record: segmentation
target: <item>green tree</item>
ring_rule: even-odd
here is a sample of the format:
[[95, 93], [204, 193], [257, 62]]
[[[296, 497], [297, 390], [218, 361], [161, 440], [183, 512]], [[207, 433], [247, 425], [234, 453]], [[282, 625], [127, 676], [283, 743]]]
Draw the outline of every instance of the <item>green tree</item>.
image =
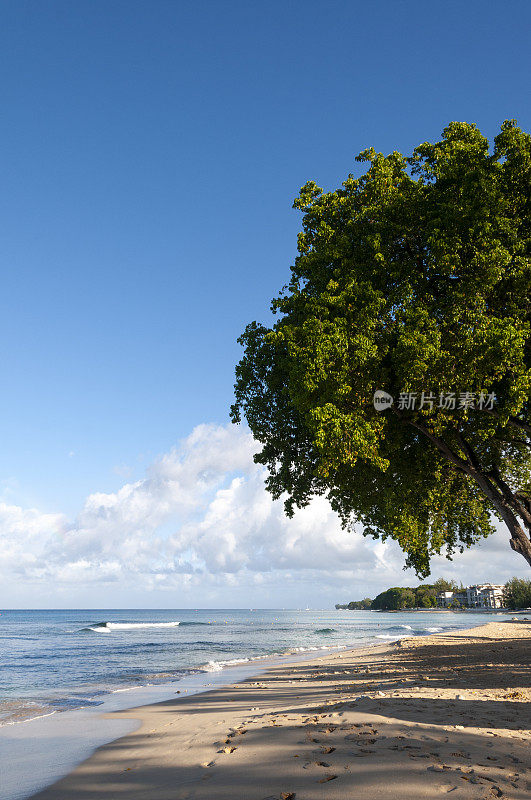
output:
[[531, 581], [517, 578], [515, 577], [506, 583], [504, 589], [504, 601], [506, 606], [511, 609], [531, 608]]
[[[385, 156], [369, 148], [356, 159], [369, 167], [360, 178], [350, 174], [339, 189], [326, 193], [313, 182], [306, 183], [293, 205], [304, 214], [291, 281], [271, 306], [278, 318], [271, 328], [252, 322], [239, 340], [245, 353], [236, 370], [235, 401], [230, 414], [236, 423], [244, 416], [261, 448], [255, 460], [268, 468], [267, 487], [276, 499], [284, 495], [287, 514], [307, 504], [314, 495], [326, 495], [346, 527], [360, 521], [365, 536], [396, 539], [420, 577], [429, 574], [430, 556], [444, 551], [448, 558], [493, 532], [492, 513], [507, 525], [510, 546], [531, 564], [530, 388], [531, 165], [531, 137], [510, 121], [504, 123], [492, 149], [475, 125], [453, 122], [444, 130], [441, 142], [421, 144], [408, 159], [397, 151]], [[374, 391], [386, 390], [396, 401], [385, 413], [374, 410]], [[414, 409], [399, 399], [405, 392], [416, 393]]]
[[457, 583], [453, 580], [449, 581], [443, 578], [440, 578], [434, 581], [433, 587], [434, 585], [435, 594], [442, 592], [452, 591], [457, 591], [458, 589]]
[[415, 606], [419, 608], [428, 608], [436, 606], [436, 591], [434, 585], [424, 584], [417, 587], [413, 590], [415, 595]]
[[415, 594], [412, 589], [399, 587], [393, 587], [381, 593], [372, 601], [371, 608], [377, 610], [398, 610], [406, 608], [415, 608]]
[[370, 597], [359, 601], [350, 601], [346, 607], [350, 610], [367, 610], [371, 608], [372, 601]]

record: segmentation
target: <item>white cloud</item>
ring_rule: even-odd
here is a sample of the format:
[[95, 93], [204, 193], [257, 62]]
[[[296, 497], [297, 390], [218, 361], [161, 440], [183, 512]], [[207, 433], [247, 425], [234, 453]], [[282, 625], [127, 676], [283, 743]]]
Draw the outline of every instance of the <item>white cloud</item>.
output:
[[[273, 501], [263, 486], [263, 469], [252, 462], [255, 445], [248, 430], [231, 426], [200, 425], [178, 446], [152, 463], [143, 479], [125, 484], [115, 493], [97, 492], [88, 496], [76, 519], [70, 523], [63, 514], [47, 514], [5, 503], [0, 504], [0, 578], [7, 594], [2, 602], [9, 603], [12, 596], [23, 597], [23, 586], [63, 598], [77, 597], [84, 591], [101, 605], [118, 601], [126, 605], [156, 597], [154, 602], [164, 606], [164, 597], [178, 597], [183, 604], [222, 605], [232, 598], [232, 604], [269, 605], [307, 604], [317, 591], [323, 605], [373, 594], [391, 585], [410, 585], [417, 580], [412, 573], [402, 571], [404, 557], [394, 542], [377, 542], [343, 530], [325, 499], [319, 497], [289, 520], [284, 514], [282, 503]], [[501, 531], [451, 563], [442, 558], [434, 560], [433, 575], [446, 574], [466, 583], [488, 579], [502, 582], [514, 574], [527, 574], [525, 563], [508, 549], [507, 536]]]

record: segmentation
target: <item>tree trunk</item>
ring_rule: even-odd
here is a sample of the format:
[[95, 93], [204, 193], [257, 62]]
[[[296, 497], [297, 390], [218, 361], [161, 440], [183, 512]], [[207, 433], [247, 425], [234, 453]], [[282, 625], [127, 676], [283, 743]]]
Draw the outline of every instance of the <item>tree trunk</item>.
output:
[[492, 504], [502, 519], [511, 535], [509, 542], [511, 549], [523, 556], [531, 567], [531, 541], [520, 523], [518, 516], [522, 518], [527, 527], [529, 527], [529, 514], [519, 499], [503, 481], [500, 476], [498, 486], [494, 485], [489, 477], [478, 469], [478, 464], [468, 446], [463, 442], [469, 452], [466, 453], [474, 463], [470, 463], [470, 475]]
[[503, 482], [503, 490], [493, 485], [489, 477], [477, 469], [477, 465], [473, 464], [470, 469], [469, 474], [490, 501], [502, 519], [510, 533], [509, 543], [512, 550], [523, 556], [531, 567], [531, 541], [520, 523], [518, 516], [522, 518], [526, 527], [529, 527], [529, 514], [515, 493]]
[[518, 523], [517, 523], [513, 530], [509, 529], [511, 533], [510, 545], [513, 550], [521, 555], [526, 559], [527, 563], [531, 566], [531, 541]]
[[425, 435], [453, 465], [455, 469], [463, 472], [473, 479], [495, 509], [505, 524], [510, 534], [509, 544], [512, 550], [520, 554], [531, 567], [531, 540], [520, 523], [519, 517], [531, 534], [531, 501], [527, 498], [523, 498], [520, 493], [512, 491], [504, 481], [497, 469], [494, 473], [487, 473], [483, 471], [476, 454], [459, 430], [455, 431], [464, 458], [450, 446], [448, 442], [430, 432], [425, 426], [403, 417], [399, 412], [394, 411], [402, 420], [411, 425]]

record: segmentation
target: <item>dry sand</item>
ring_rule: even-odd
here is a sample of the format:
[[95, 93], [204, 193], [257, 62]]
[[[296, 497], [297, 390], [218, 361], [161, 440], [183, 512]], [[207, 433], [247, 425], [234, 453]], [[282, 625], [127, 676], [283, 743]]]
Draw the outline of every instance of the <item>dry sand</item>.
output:
[[489, 624], [470, 630], [406, 640], [401, 643], [327, 655], [307, 663], [273, 668], [260, 677], [215, 691], [119, 713], [118, 716], [142, 720], [140, 729], [102, 748], [61, 781], [34, 796], [40, 800], [244, 800], [373, 800], [414, 800], [449, 795], [453, 798], [530, 800], [530, 659], [531, 623], [520, 621]]

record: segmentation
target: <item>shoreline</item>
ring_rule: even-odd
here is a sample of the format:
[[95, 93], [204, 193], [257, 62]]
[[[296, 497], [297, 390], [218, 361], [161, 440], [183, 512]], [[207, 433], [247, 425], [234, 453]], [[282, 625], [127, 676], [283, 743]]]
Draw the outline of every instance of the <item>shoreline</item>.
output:
[[[265, 664], [281, 659], [294, 657], [298, 660], [310, 657], [312, 652], [317, 653], [321, 650], [350, 649], [361, 645], [355, 641], [351, 643], [324, 643], [320, 646], [290, 647], [259, 655], [236, 655], [228, 660], [212, 661], [184, 667], [178, 678], [166, 677], [164, 668], [161, 672], [162, 679], [156, 674], [150, 676], [156, 680], [141, 683], [110, 686], [91, 684], [82, 684], [68, 686], [60, 693], [47, 687], [40, 695], [17, 696], [3, 695], [4, 705], [0, 704], [0, 732], [7, 726], [30, 723], [65, 712], [69, 713], [94, 707], [98, 712], [98, 706], [107, 705], [108, 698], [114, 694], [127, 693], [135, 694], [159, 687], [166, 695], [172, 695], [172, 684], [187, 680], [190, 675], [215, 672], [229, 668], [235, 665], [248, 665], [255, 661], [259, 669]], [[461, 625], [466, 624], [462, 618], [462, 614], [470, 614], [480, 619], [485, 615], [531, 614], [531, 610], [522, 610], [511, 612], [501, 609], [458, 609], [420, 608], [418, 609], [375, 610], [370, 613], [387, 615], [406, 614], [425, 616], [444, 614], [448, 617], [461, 618]], [[127, 707], [137, 707], [143, 703], [134, 701]], [[364, 615], [369, 610], [355, 610], [355, 614]], [[375, 638], [393, 639], [392, 636], [379, 637], [374, 633]], [[313, 633], [328, 633], [328, 628], [323, 631], [317, 630]], [[427, 635], [416, 630], [416, 636]], [[336, 631], [333, 627], [329, 631], [340, 632], [341, 627]], [[350, 612], [345, 610], [346, 615], [350, 617]], [[101, 622], [94, 627], [102, 627]], [[159, 626], [164, 628], [165, 622]], [[428, 632], [433, 629], [425, 628]], [[330, 618], [329, 623], [334, 624]]]
[[[62, 690], [58, 703], [56, 695], [49, 690], [42, 693], [40, 697], [29, 696], [27, 703], [23, 698], [5, 696], [6, 704], [20, 707], [8, 709], [3, 714], [0, 705], [0, 734], [8, 726], [33, 723], [38, 720], [64, 713], [92, 710], [96, 713], [105, 713], [107, 706], [117, 705], [111, 701], [114, 695], [133, 695], [126, 705], [119, 703], [120, 708], [134, 708], [166, 699], [176, 693], [174, 687], [199, 682], [207, 677], [236, 667], [253, 668], [253, 675], [278, 662], [304, 661], [319, 653], [356, 649], [373, 643], [378, 645], [380, 639], [387, 641], [412, 634], [400, 633], [382, 635], [375, 629], [349, 642], [327, 642], [321, 639], [322, 644], [306, 643], [303, 647], [294, 645], [257, 655], [242, 653], [226, 659], [206, 661], [184, 667], [178, 678], [159, 680], [154, 667], [154, 682], [140, 683], [133, 685], [117, 685], [113, 687], [81, 684]], [[403, 609], [392, 611], [373, 611], [369, 613], [387, 616], [406, 613], [433, 614], [440, 611], [459, 620], [462, 614], [446, 609]], [[416, 636], [425, 636], [437, 629], [428, 627], [414, 631]], [[158, 701], [150, 698], [145, 703], [142, 695], [149, 692], [162, 694]], [[314, 631], [314, 633], [341, 632], [341, 627]], [[490, 613], [507, 616], [506, 612], [489, 609]], [[468, 609], [477, 619], [484, 616]], [[399, 625], [403, 629], [412, 630], [411, 625]], [[456, 628], [465, 624], [461, 618]], [[330, 618], [326, 624], [335, 624]], [[380, 622], [373, 622], [380, 629]], [[355, 615], [366, 613], [355, 611]], [[345, 611], [347, 618], [351, 614]]]
[[[200, 694], [206, 694], [231, 684], [257, 678], [269, 669], [277, 667], [296, 666], [316, 656], [369, 647], [385, 646], [384, 642], [375, 642], [352, 646], [306, 647], [303, 652], [296, 648], [284, 653], [277, 653], [254, 658], [242, 659], [236, 663], [225, 663], [219, 669], [195, 672], [171, 683], [139, 686], [108, 693], [101, 707], [88, 706], [65, 711], [58, 711], [0, 725], [0, 751], [2, 755], [0, 770], [5, 797], [11, 800], [26, 800], [41, 791], [52, 786], [93, 755], [98, 749], [119, 739], [141, 726], [139, 715], [127, 716], [128, 712], [175, 700], [179, 702]], [[50, 740], [60, 745], [60, 755], [46, 744]], [[35, 769], [36, 779], [28, 772]], [[24, 776], [21, 789], [20, 774]], [[26, 757], [29, 751], [31, 760]]]
[[[133, 731], [97, 749], [94, 754], [61, 780], [31, 796], [37, 800], [89, 800], [126, 797], [132, 800], [219, 800], [280, 798], [282, 793], [304, 800], [316, 798], [367, 797], [435, 797], [450, 783], [460, 790], [455, 797], [526, 797], [526, 781], [523, 764], [528, 757], [530, 735], [523, 722], [529, 708], [531, 624], [521, 620], [489, 623], [469, 629], [401, 639], [400, 646], [389, 642], [317, 656], [296, 663], [273, 666], [240, 682], [195, 695], [103, 715], [103, 719], [135, 720], [140, 725]], [[389, 781], [389, 771], [403, 775], [399, 789]], [[497, 756], [488, 756], [496, 736]], [[484, 794], [495, 786], [502, 794]]]
[[[149, 692], [167, 695], [181, 694], [181, 690], [175, 690], [176, 686], [200, 683], [208, 677], [230, 674], [234, 670], [253, 668], [252, 675], [259, 674], [276, 663], [298, 663], [322, 651], [333, 652], [354, 649], [349, 645], [321, 645], [294, 649], [282, 652], [223, 660], [219, 662], [208, 662], [199, 665], [177, 679], [167, 682], [148, 683], [109, 689], [105, 690], [102, 705], [112, 704], [113, 696], [129, 693], [141, 695]], [[51, 716], [87, 711], [104, 714], [105, 710], [95, 706], [91, 702], [87, 705], [81, 705], [71, 708], [58, 708], [47, 710], [34, 716], [0, 719], [0, 732], [5, 728], [15, 725], [29, 724]], [[126, 710], [164, 701], [165, 697], [159, 700], [151, 700], [146, 703], [136, 702], [119, 710]], [[92, 699], [90, 689], [85, 692], [90, 702]], [[101, 696], [101, 690], [95, 687], [95, 692]]]

